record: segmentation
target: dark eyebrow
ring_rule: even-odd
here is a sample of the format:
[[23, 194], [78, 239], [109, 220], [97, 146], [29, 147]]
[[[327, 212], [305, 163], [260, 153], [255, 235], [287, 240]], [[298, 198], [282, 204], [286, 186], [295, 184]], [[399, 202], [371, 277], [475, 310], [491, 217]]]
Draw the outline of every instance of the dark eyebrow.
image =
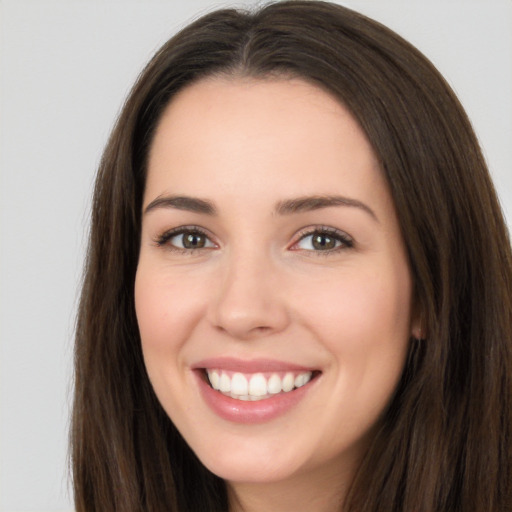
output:
[[280, 201], [277, 205], [275, 211], [280, 215], [285, 215], [316, 210], [331, 207], [344, 206], [360, 208], [371, 216], [375, 220], [378, 222], [378, 218], [372, 209], [364, 203], [358, 200], [336, 195], [334, 196], [328, 195], [330, 196], [309, 196]]
[[209, 201], [202, 199], [185, 196], [160, 196], [151, 202], [144, 210], [144, 214], [145, 214], [158, 208], [171, 208], [205, 214], [210, 215], [216, 215], [217, 213], [215, 206]]
[[[345, 206], [360, 208], [367, 213], [378, 222], [378, 218], [370, 207], [358, 200], [340, 196], [308, 196], [280, 201], [276, 204], [275, 212], [280, 215], [286, 215], [316, 210], [330, 207]], [[208, 200], [184, 196], [160, 196], [151, 202], [144, 210], [144, 214], [159, 208], [171, 208], [210, 215], [216, 215], [217, 211], [214, 205]]]

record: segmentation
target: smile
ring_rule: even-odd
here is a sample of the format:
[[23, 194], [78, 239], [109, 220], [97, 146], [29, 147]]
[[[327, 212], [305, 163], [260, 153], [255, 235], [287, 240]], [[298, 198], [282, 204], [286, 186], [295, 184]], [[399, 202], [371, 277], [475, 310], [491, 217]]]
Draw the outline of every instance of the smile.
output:
[[273, 420], [283, 415], [303, 402], [316, 386], [322, 374], [320, 369], [269, 359], [254, 359], [250, 361], [227, 357], [217, 357], [199, 361], [191, 367], [201, 394], [205, 403], [215, 415], [230, 422], [242, 424], [257, 424]]
[[206, 369], [208, 380], [212, 388], [231, 398], [244, 401], [257, 401], [267, 399], [279, 394], [288, 393], [307, 384], [313, 378], [313, 372], [309, 371], [303, 372], [269, 373], [262, 373], [246, 374], [238, 372], [231, 372], [219, 369]]

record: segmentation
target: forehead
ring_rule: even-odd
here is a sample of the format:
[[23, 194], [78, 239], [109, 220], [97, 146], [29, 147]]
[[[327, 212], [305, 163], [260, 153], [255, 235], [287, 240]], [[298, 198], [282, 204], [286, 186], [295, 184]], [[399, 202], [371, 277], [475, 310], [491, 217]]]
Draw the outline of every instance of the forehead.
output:
[[[348, 132], [357, 135], [361, 135], [360, 142], [365, 144], [367, 150], [371, 152], [370, 146], [366, 140], [357, 122], [342, 103], [324, 90], [301, 79], [289, 78], [256, 79], [249, 78], [212, 77], [193, 83], [177, 93], [163, 112], [152, 147], [152, 154], [158, 146], [159, 139], [179, 136], [193, 138], [208, 132], [210, 136], [217, 132], [227, 133], [234, 129], [243, 128], [238, 134], [241, 140], [244, 136], [261, 137], [270, 134], [278, 135], [273, 141], [284, 141], [288, 134], [295, 137], [301, 136], [318, 145], [328, 129], [335, 135], [343, 125], [344, 137], [337, 140], [338, 144], [342, 144]], [[307, 129], [315, 123], [326, 128], [321, 131]], [[211, 136], [203, 141], [208, 142]]]
[[356, 196], [375, 194], [375, 188], [380, 188], [387, 194], [387, 186], [376, 157], [368, 140], [357, 122], [344, 105], [322, 89], [300, 79], [211, 78], [194, 83], [178, 93], [165, 110], [156, 131], [149, 157], [146, 204], [158, 194], [175, 192], [207, 196], [214, 191], [235, 194], [248, 187], [255, 193], [261, 193], [271, 199], [273, 195], [283, 194], [283, 183], [289, 196], [307, 193], [331, 194], [334, 190]]

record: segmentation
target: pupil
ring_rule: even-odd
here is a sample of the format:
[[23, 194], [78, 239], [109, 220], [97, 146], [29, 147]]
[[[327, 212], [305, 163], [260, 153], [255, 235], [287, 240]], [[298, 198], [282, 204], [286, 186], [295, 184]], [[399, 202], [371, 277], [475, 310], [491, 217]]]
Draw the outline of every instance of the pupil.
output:
[[205, 243], [205, 240], [203, 235], [199, 234], [190, 233], [184, 236], [183, 244], [185, 248], [200, 248], [204, 247]]
[[335, 246], [335, 242], [334, 238], [331, 237], [326, 235], [320, 234], [315, 236], [314, 235], [312, 242], [315, 249], [325, 250], [328, 249], [333, 249]]

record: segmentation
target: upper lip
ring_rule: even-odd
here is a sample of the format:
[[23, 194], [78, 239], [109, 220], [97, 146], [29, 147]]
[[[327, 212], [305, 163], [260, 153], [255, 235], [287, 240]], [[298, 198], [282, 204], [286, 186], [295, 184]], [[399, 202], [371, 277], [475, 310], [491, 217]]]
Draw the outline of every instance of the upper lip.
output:
[[202, 360], [192, 365], [192, 369], [211, 369], [226, 370], [244, 373], [271, 372], [297, 371], [299, 372], [314, 371], [316, 368], [300, 365], [293, 363], [278, 360], [261, 358], [246, 360], [239, 359], [231, 357], [216, 357]]

